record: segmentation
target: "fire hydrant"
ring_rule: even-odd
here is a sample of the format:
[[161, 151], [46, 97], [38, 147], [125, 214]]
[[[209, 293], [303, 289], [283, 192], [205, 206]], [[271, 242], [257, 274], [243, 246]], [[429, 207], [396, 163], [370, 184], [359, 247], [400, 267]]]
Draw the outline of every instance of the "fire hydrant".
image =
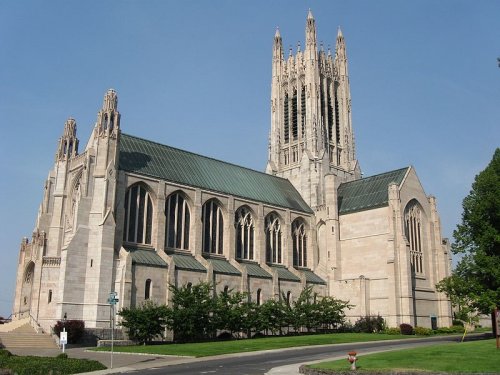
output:
[[356, 358], [357, 353], [354, 351], [352, 351], [348, 353], [348, 357], [347, 359], [351, 364], [350, 370], [356, 370], [356, 364], [357, 356]]

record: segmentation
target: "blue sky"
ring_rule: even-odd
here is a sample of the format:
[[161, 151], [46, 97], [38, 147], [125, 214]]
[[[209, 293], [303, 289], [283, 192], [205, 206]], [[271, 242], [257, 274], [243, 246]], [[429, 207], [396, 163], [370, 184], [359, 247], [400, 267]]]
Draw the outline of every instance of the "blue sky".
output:
[[298, 40], [304, 46], [304, 31], [307, 9], [311, 8], [316, 20], [319, 41], [333, 49], [338, 26], [342, 28], [347, 43], [357, 156], [365, 176], [410, 165], [414, 165], [427, 194], [437, 196], [444, 236], [449, 237], [461, 217], [461, 201], [468, 194], [474, 176], [488, 164], [500, 140], [500, 70], [495, 59], [500, 55], [500, 2], [447, 0], [409, 1], [228, 1], [7, 1], [0, 1], [0, 139], [2, 208], [0, 212], [0, 315], [7, 316], [11, 313], [20, 240], [23, 236], [31, 237], [46, 177], [53, 164], [58, 139], [68, 116], [76, 118], [81, 150], [85, 146], [107, 88], [117, 89], [124, 132], [259, 170], [265, 169], [270, 118], [269, 110], [272, 45], [275, 28], [279, 25], [285, 49], [291, 45], [295, 52]]

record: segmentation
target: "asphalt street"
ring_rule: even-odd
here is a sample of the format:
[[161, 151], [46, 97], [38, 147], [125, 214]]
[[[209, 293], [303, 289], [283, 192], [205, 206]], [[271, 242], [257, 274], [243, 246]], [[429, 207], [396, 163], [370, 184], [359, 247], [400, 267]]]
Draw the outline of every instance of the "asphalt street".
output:
[[255, 353], [243, 353], [235, 355], [218, 356], [207, 359], [194, 359], [185, 363], [159, 367], [160, 363], [151, 363], [152, 367], [143, 369], [129, 368], [124, 371], [114, 373], [145, 375], [173, 374], [178, 375], [196, 375], [201, 374], [228, 375], [285, 374], [290, 375], [298, 373], [298, 364], [320, 361], [338, 357], [345, 358], [348, 351], [355, 350], [359, 353], [360, 361], [362, 361], [362, 355], [370, 352], [383, 351], [438, 344], [444, 342], [458, 342], [460, 337], [437, 337], [401, 340], [388, 342], [373, 342], [304, 347], [295, 349], [277, 350]]

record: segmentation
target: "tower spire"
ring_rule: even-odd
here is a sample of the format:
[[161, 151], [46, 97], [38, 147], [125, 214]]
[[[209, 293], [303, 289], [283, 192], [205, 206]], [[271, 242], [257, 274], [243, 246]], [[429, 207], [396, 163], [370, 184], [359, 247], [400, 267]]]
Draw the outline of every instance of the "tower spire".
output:
[[56, 160], [62, 161], [63, 160], [67, 160], [77, 155], [78, 153], [78, 140], [76, 136], [77, 127], [74, 119], [70, 117], [66, 121], [64, 127], [63, 134], [59, 141], [58, 150], [56, 154]]
[[317, 44], [316, 29], [315, 22], [314, 18], [310, 9], [309, 9], [306, 22], [306, 28], [305, 32], [306, 40], [306, 48], [305, 46], [306, 53], [309, 59], [315, 59], [316, 57]]

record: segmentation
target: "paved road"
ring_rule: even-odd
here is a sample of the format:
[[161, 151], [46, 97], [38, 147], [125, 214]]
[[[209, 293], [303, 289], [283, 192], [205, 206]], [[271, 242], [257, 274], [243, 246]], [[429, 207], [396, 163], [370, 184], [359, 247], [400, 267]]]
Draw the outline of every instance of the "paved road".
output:
[[378, 342], [343, 344], [307, 347], [295, 349], [277, 350], [255, 353], [247, 353], [214, 357], [207, 359], [192, 359], [186, 363], [165, 365], [160, 362], [150, 363], [152, 367], [143, 369], [133, 368], [124, 369], [116, 373], [140, 375], [157, 375], [164, 374], [187, 375], [231, 375], [284, 374], [288, 375], [297, 374], [298, 364], [313, 362], [337, 357], [345, 358], [348, 351], [355, 350], [360, 354], [377, 351], [382, 351], [437, 344], [443, 342], [458, 341], [459, 337], [434, 337], [430, 338], [401, 340], [388, 342]]

